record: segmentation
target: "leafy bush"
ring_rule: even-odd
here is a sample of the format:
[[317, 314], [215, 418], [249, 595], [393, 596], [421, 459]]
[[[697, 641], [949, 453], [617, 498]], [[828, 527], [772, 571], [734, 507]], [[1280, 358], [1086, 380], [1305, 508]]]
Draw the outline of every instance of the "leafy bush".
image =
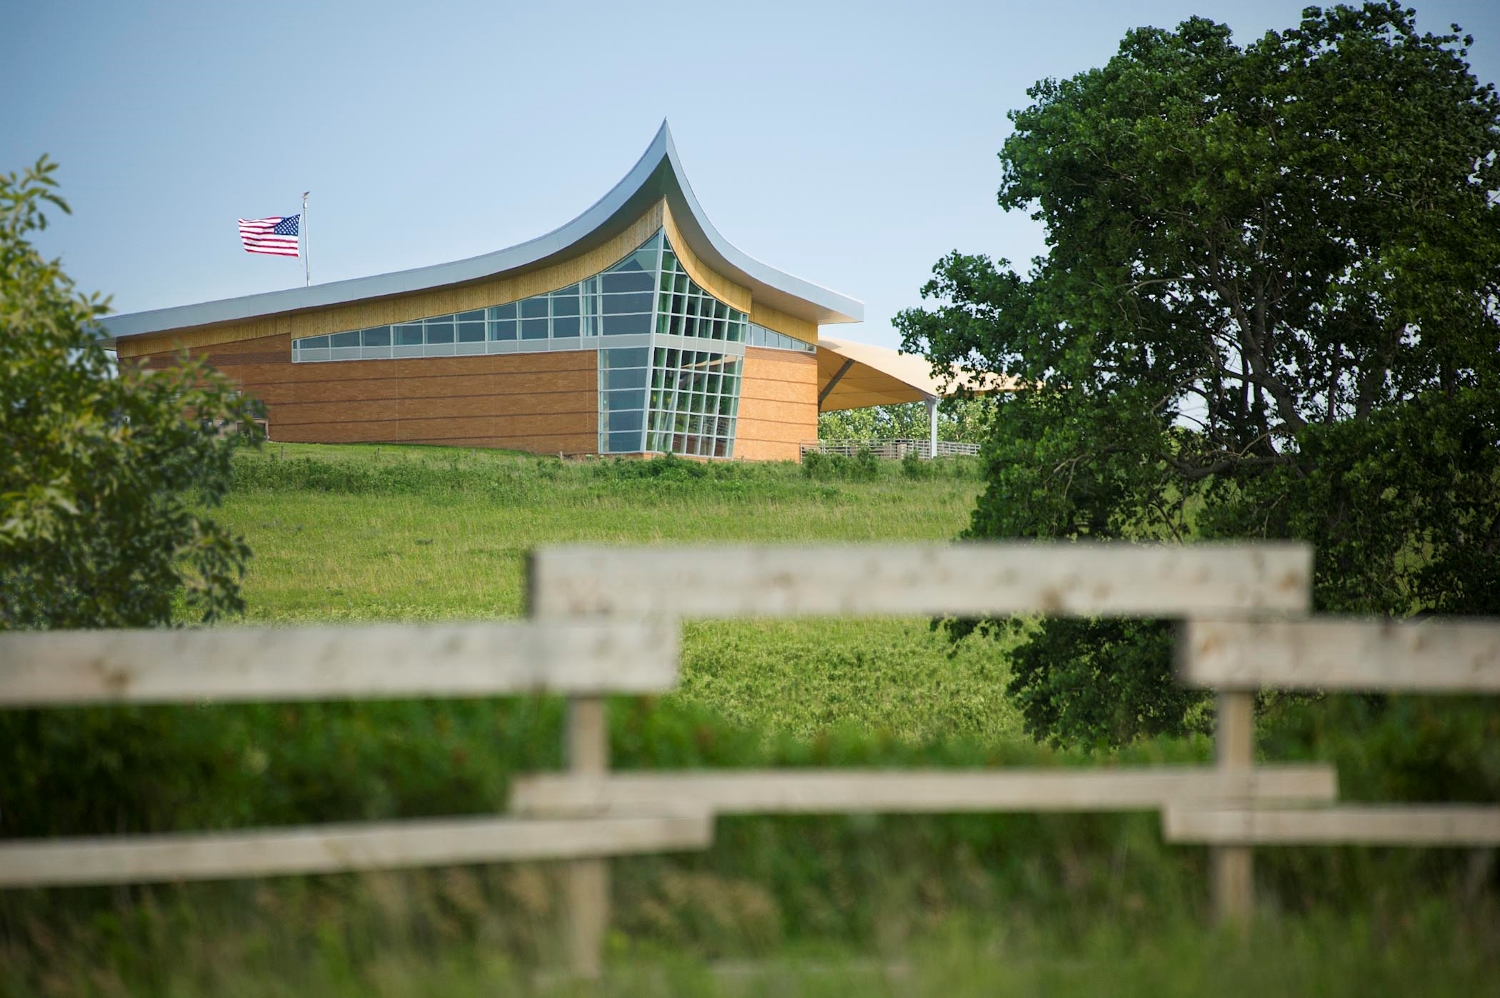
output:
[[803, 455], [802, 468], [804, 476], [810, 479], [822, 481], [836, 480], [855, 481], [873, 481], [880, 477], [881, 471], [880, 461], [869, 448], [861, 448], [854, 457], [839, 454], [811, 451]]
[[149, 373], [130, 364], [116, 366], [98, 340], [95, 320], [107, 307], [98, 297], [79, 296], [57, 260], [43, 261], [27, 237], [46, 226], [45, 205], [69, 210], [55, 192], [54, 165], [43, 158], [22, 176], [0, 175], [0, 628], [148, 626], [168, 623], [178, 594], [206, 621], [243, 609], [238, 586], [250, 550], [208, 515], [230, 488], [232, 454], [240, 443], [254, 438], [253, 408], [241, 401], [230, 383], [201, 364], [191, 362]]

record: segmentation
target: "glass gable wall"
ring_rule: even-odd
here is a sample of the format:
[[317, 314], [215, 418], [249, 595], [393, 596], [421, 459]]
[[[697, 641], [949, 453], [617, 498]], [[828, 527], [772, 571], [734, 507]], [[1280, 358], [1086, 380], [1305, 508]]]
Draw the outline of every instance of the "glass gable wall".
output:
[[610, 269], [571, 286], [509, 304], [292, 341], [293, 363], [598, 349], [599, 451], [606, 454], [653, 452], [724, 458], [732, 457], [745, 346], [749, 345], [816, 353], [816, 346], [749, 323], [747, 314], [713, 297], [689, 277], [661, 230]]

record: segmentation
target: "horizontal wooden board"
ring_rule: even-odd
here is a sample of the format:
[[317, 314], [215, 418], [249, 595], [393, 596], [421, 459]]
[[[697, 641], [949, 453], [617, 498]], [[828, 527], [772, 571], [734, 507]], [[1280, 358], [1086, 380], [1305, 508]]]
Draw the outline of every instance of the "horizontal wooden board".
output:
[[325, 423], [400, 421], [485, 419], [498, 420], [516, 434], [578, 432], [597, 427], [597, 392], [540, 395], [493, 396], [487, 395], [429, 399], [405, 399], [366, 401], [288, 403], [274, 408], [271, 414], [279, 426]]
[[[533, 442], [543, 453], [553, 449], [549, 442], [562, 437], [573, 438], [591, 434], [597, 443], [597, 420], [573, 415], [562, 415], [554, 417], [539, 417], [520, 428], [512, 422], [523, 417], [479, 417], [459, 419], [360, 421], [294, 424], [284, 427], [271, 418], [271, 439], [278, 442], [377, 443], [429, 442], [479, 438], [509, 441], [528, 450]], [[510, 446], [498, 443], [494, 446]]]
[[742, 398], [739, 407], [739, 418], [761, 420], [772, 422], [816, 422], [818, 411], [814, 401], [778, 401], [762, 399]]
[[442, 378], [487, 375], [534, 375], [596, 371], [597, 350], [581, 350], [531, 354], [507, 354], [397, 359], [350, 360], [312, 363], [292, 363], [289, 359], [284, 363], [248, 364], [226, 367], [223, 372], [247, 388], [260, 385], [318, 383], [341, 380]]
[[750, 311], [750, 320], [755, 323], [809, 343], [818, 343], [818, 327], [814, 322], [796, 317], [759, 302], [753, 302]]
[[676, 682], [677, 630], [629, 623], [610, 626], [511, 622], [490, 624], [168, 630], [14, 632], [0, 634], [0, 705], [25, 706], [110, 702], [274, 701], [396, 697], [446, 697], [541, 693], [585, 694], [661, 692]]
[[739, 436], [737, 432], [734, 454], [736, 460], [763, 461], [800, 461], [800, 443], [765, 441]]
[[741, 406], [751, 402], [785, 403], [810, 406], [816, 411], [817, 407], [817, 393], [816, 386], [810, 382], [805, 383], [764, 379], [744, 381], [741, 391]]
[[676, 547], [554, 547], [535, 551], [529, 566], [530, 607], [534, 615], [553, 617], [690, 617], [928, 615], [982, 616], [1039, 613], [1063, 615], [1186, 616], [1305, 612], [1309, 604], [1311, 552], [1305, 545], [1284, 543], [1167, 545], [1015, 542], [912, 545], [690, 546]]
[[328, 381], [280, 384], [257, 384], [251, 390], [268, 404], [419, 399], [497, 395], [509, 398], [524, 398], [560, 394], [594, 394], [597, 390], [597, 373], [590, 369], [586, 371], [484, 374], [468, 376], [425, 377], [412, 379], [382, 378], [339, 379]]
[[441, 446], [494, 448], [548, 455], [565, 455], [571, 457], [596, 454], [598, 439], [597, 434], [590, 435], [534, 437], [521, 440], [493, 437], [448, 438], [441, 440], [413, 439], [404, 443]]
[[817, 383], [817, 361], [815, 355], [775, 349], [747, 347], [744, 365], [744, 376], [747, 381], [763, 380], [784, 381], [813, 385]]
[[[538, 454], [587, 454], [597, 450], [597, 433], [585, 435], [569, 434], [516, 437], [480, 432], [465, 436], [425, 437], [420, 435], [392, 436], [378, 432], [362, 430], [345, 434], [335, 434], [322, 431], [315, 427], [293, 427], [284, 432], [278, 432], [273, 425], [270, 438], [272, 443], [319, 443], [342, 444], [348, 443], [469, 447], [502, 449]], [[360, 427], [362, 424], [340, 424], [349, 427]]]
[[1178, 673], [1188, 685], [1235, 689], [1259, 688], [1393, 690], [1432, 692], [1500, 692], [1500, 620], [1459, 620], [1435, 618], [1401, 620], [1320, 618], [1292, 621], [1192, 621], [1184, 624], [1178, 643]]
[[816, 439], [816, 420], [811, 418], [804, 421], [778, 422], [765, 420], [741, 418], [736, 427], [736, 441], [760, 441], [796, 445]]
[[1310, 809], [1220, 809], [1209, 807], [1168, 807], [1163, 818], [1164, 837], [1170, 842], [1218, 845], [1289, 845], [1500, 846], [1500, 807], [1457, 805], [1398, 805], [1364, 806], [1342, 805], [1338, 807]]
[[1330, 765], [1304, 765], [1224, 771], [1209, 767], [1158, 767], [1131, 769], [888, 770], [808, 770], [702, 771], [687, 773], [621, 773], [602, 778], [565, 775], [528, 776], [515, 780], [510, 805], [517, 813], [676, 813], [706, 808], [716, 814], [811, 813], [943, 813], [1017, 811], [1107, 811], [1156, 809], [1174, 801], [1235, 800], [1329, 803], [1336, 797], [1336, 774]]
[[707, 848], [712, 838], [712, 822], [706, 815], [577, 819], [472, 818], [318, 826], [204, 834], [128, 836], [9, 842], [0, 845], [0, 888], [188, 881], [515, 861], [567, 859]]

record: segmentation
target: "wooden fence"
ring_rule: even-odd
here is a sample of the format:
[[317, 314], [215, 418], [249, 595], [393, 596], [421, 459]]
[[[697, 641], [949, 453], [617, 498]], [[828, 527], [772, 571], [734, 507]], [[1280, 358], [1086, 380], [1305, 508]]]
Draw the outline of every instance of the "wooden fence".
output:
[[[1260, 687], [1500, 691], [1500, 626], [1487, 622], [1389, 623], [1308, 619], [1311, 552], [1297, 545], [964, 544], [819, 547], [559, 548], [537, 552], [528, 567], [531, 621], [488, 625], [129, 632], [49, 632], [0, 635], [0, 705], [516, 695], [557, 694], [569, 697], [565, 773], [523, 777], [514, 782], [510, 816], [374, 823], [221, 833], [17, 841], [0, 844], [0, 887], [236, 877], [534, 859], [567, 859], [573, 971], [596, 975], [608, 916], [608, 856], [705, 848], [717, 814], [874, 812], [1161, 811], [1167, 840], [1211, 845], [1217, 909], [1224, 918], [1243, 918], [1252, 906], [1251, 846], [1298, 843], [1500, 845], [1500, 808], [1337, 806], [1335, 773], [1326, 765], [1256, 765], [1253, 758], [1253, 696]], [[830, 769], [609, 773], [604, 696], [662, 692], [676, 683], [678, 629], [683, 618], [1014, 614], [1171, 617], [1185, 620], [1178, 647], [1182, 682], [1219, 689], [1218, 755], [1214, 765], [1107, 769], [891, 770]]]

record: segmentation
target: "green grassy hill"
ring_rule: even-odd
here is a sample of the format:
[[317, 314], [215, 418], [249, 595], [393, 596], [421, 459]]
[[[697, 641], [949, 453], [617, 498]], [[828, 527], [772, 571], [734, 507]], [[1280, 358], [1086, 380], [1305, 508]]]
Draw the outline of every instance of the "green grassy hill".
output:
[[[1267, 915], [1249, 939], [1207, 929], [1206, 850], [1163, 845], [1156, 813], [737, 817], [720, 819], [707, 852], [614, 860], [608, 978], [596, 991], [547, 974], [558, 962], [561, 887], [556, 864], [518, 864], [245, 882], [0, 893], [0, 994], [693, 994], [709, 995], [1482, 994], [1497, 980], [1499, 914], [1463, 864], [1418, 850], [1262, 850], [1256, 861]], [[452, 448], [273, 446], [237, 457], [235, 488], [221, 515], [255, 550], [245, 587], [251, 624], [516, 618], [522, 611], [523, 554], [542, 543], [945, 541], [962, 531], [981, 485], [976, 463], [768, 465], [554, 459]], [[558, 700], [495, 699], [0, 711], [0, 744], [13, 746], [14, 764], [0, 768], [0, 837], [168, 831], [503, 811], [512, 774], [560, 766], [562, 711]], [[689, 623], [679, 690], [664, 698], [618, 698], [610, 703], [612, 765], [619, 767], [1106, 765], [1208, 759], [1206, 739], [1160, 740], [1113, 752], [1058, 751], [1030, 741], [1005, 695], [1006, 647], [986, 638], [952, 647], [922, 619]]]
[[[851, 463], [824, 468], [816, 478], [793, 464], [707, 464], [676, 460], [563, 461], [504, 452], [425, 447], [276, 445], [239, 458], [236, 489], [222, 518], [248, 539], [255, 554], [245, 584], [249, 621], [280, 624], [367, 620], [497, 619], [521, 616], [524, 554], [539, 545], [589, 542], [624, 545], [721, 542], [942, 541], [963, 530], [980, 487], [975, 461], [955, 460], [912, 468], [888, 461], [871, 470]], [[1003, 740], [1019, 734], [1017, 714], [1003, 697], [1004, 649], [989, 641], [954, 649], [921, 618], [900, 620], [713, 623], [687, 626], [680, 699], [704, 705], [731, 720], [802, 738], [844, 724], [916, 741], [963, 736]]]

